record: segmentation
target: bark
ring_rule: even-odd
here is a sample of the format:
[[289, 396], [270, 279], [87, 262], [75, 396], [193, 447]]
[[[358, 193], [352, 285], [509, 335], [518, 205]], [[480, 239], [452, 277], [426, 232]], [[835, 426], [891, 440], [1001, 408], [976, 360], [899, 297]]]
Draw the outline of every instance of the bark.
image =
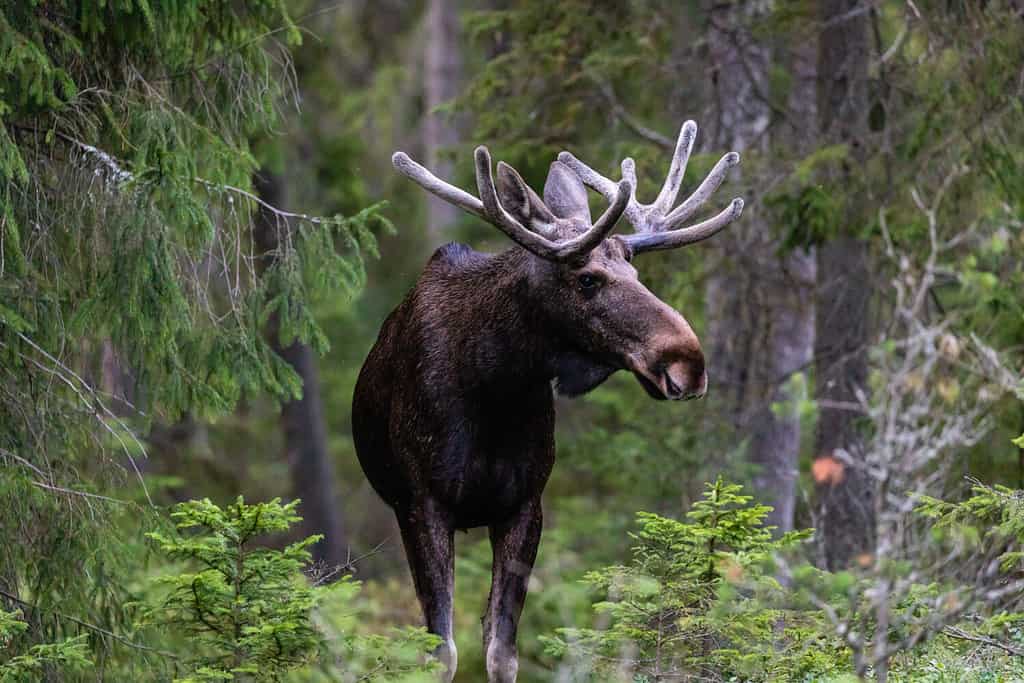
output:
[[[452, 115], [437, 111], [438, 107], [447, 103], [457, 96], [462, 74], [462, 62], [459, 41], [459, 24], [456, 0], [428, 0], [426, 15], [426, 35], [424, 61], [424, 95], [426, 111], [423, 123], [423, 140], [426, 164], [440, 178], [452, 178], [453, 164], [448, 152], [459, 140], [458, 122]], [[428, 234], [436, 244], [445, 229], [459, 218], [459, 209], [435, 196], [428, 195]]]
[[[727, 412], [736, 431], [747, 438], [747, 457], [755, 468], [754, 485], [756, 499], [775, 508], [767, 520], [781, 532], [793, 529], [800, 444], [799, 400], [803, 394], [798, 375], [810, 362], [814, 336], [813, 288], [817, 272], [814, 250], [781, 253], [775, 231], [756, 196], [751, 196], [741, 224], [717, 239], [730, 268], [716, 268], [708, 281], [709, 363], [714, 373], [713, 381], [726, 394]], [[765, 99], [769, 89], [769, 70], [773, 56], [769, 47], [754, 40], [748, 26], [755, 17], [742, 4], [731, 6], [718, 5], [712, 10], [709, 49], [715, 72], [719, 117], [716, 128], [715, 148], [741, 151], [751, 157], [767, 156], [769, 145], [800, 149], [806, 131], [787, 128]], [[798, 49], [790, 117], [813, 125], [813, 59]], [[757, 188], [755, 180], [744, 185]]]
[[[268, 322], [265, 333], [272, 349], [286, 361], [302, 379], [303, 393], [300, 399], [283, 403], [280, 417], [285, 453], [290, 468], [293, 494], [302, 501], [300, 510], [303, 520], [300, 530], [303, 536], [322, 533], [323, 539], [311, 548], [313, 561], [331, 567], [344, 565], [348, 558], [347, 544], [334, 485], [334, 473], [327, 446], [327, 436], [315, 352], [306, 344], [296, 341], [286, 347], [280, 343], [278, 318], [274, 314]], [[258, 248], [265, 258], [272, 258], [278, 247], [280, 231], [288, 229], [287, 225], [280, 224], [272, 212], [262, 209], [254, 235]], [[264, 172], [254, 183], [261, 198], [273, 206], [283, 206], [284, 182], [281, 176]]]
[[[815, 393], [819, 413], [814, 450], [818, 462], [842, 463], [844, 454], [856, 460], [863, 449], [855, 413], [842, 405], [856, 402], [856, 390], [866, 388], [867, 370], [868, 312], [871, 291], [867, 243], [855, 236], [857, 207], [853, 205], [842, 212], [848, 223], [838, 226], [839, 234], [819, 249], [820, 284], [817, 297], [818, 315], [815, 349], [816, 379]], [[847, 187], [853, 179], [853, 169], [863, 157], [868, 107], [869, 12], [863, 10], [863, 0], [819, 0], [818, 108], [820, 133], [824, 142], [848, 144], [850, 155], [845, 167], [836, 171], [834, 187]], [[859, 554], [870, 552], [873, 546], [873, 508], [870, 483], [866, 473], [856, 467], [844, 466], [841, 477], [825, 477], [816, 486], [817, 510], [815, 522], [822, 547], [822, 560], [828, 569], [844, 568]]]
[[[764, 347], [753, 339], [761, 321], [760, 308], [748, 300], [760, 273], [755, 272], [768, 248], [763, 239], [767, 232], [764, 217], [751, 197], [747, 199], [747, 208], [741, 221], [715, 237], [716, 257], [723, 259], [722, 265], [713, 269], [707, 283], [708, 353], [710, 380], [726, 403], [726, 412], [734, 428], [741, 432], [745, 425], [745, 409], [749, 401], [749, 371], [764, 358], [759, 356]], [[739, 6], [716, 4], [711, 11], [708, 44], [712, 68], [717, 118], [709, 127], [713, 133], [713, 150], [737, 150], [745, 159], [754, 154], [767, 152], [770, 108], [754, 93], [767, 82], [770, 53], [767, 48], [754, 42], [744, 25], [749, 19]], [[742, 167], [733, 172], [735, 179], [742, 173]]]

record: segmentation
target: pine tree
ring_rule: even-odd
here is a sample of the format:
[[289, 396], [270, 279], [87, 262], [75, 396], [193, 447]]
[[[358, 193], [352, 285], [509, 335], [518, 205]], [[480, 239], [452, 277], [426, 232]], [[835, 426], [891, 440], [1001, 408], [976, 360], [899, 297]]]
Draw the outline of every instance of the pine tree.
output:
[[[289, 47], [298, 43], [301, 34], [280, 0], [151, 3], [146, 0], [63, 0], [4, 4], [0, 12], [0, 463], [0, 542], [11, 550], [0, 559], [0, 581], [9, 607], [22, 609], [31, 628], [15, 635], [21, 649], [86, 633], [103, 666], [135, 645], [124, 633], [132, 620], [125, 607], [125, 576], [138, 543], [138, 523], [151, 524], [155, 509], [144, 481], [147, 432], [155, 421], [173, 421], [183, 414], [208, 417], [226, 413], [245, 397], [295, 398], [301, 386], [295, 373], [273, 351], [260, 332], [269, 316], [276, 316], [283, 345], [297, 339], [322, 352], [328, 344], [308, 305], [319, 296], [353, 294], [364, 282], [362, 254], [375, 248], [371, 229], [377, 206], [350, 216], [313, 217], [261, 203], [250, 186], [259, 161], [254, 142], [272, 136], [289, 83]], [[285, 234], [270, 268], [261, 272], [255, 262], [252, 229], [259, 208], [274, 214]]]
[[[774, 637], [785, 612], [766, 608], [748, 595], [736, 600], [726, 588], [731, 583], [765, 581], [764, 566], [769, 556], [808, 537], [810, 532], [790, 532], [775, 540], [764, 522], [772, 508], [752, 502], [739, 485], [726, 483], [721, 478], [707, 485], [702, 499], [693, 505], [684, 522], [648, 513], [638, 513], [639, 532], [632, 535], [636, 543], [630, 563], [588, 573], [583, 580], [603, 596], [593, 607], [607, 627], [594, 629], [562, 628], [558, 637], [546, 639], [550, 653], [562, 657], [568, 656], [577, 676], [593, 671], [599, 680], [685, 681], [711, 666], [725, 679], [730, 675], [762, 680], [766, 671], [785, 678], [814, 668], [813, 656], [803, 656], [800, 623], [790, 623]], [[744, 609], [743, 602], [756, 607]]]

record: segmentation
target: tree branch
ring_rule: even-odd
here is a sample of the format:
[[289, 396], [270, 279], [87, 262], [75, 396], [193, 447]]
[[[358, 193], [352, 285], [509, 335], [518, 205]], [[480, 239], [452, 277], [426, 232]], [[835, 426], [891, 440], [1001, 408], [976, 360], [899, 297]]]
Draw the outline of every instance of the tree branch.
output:
[[176, 654], [137, 643], [125, 637], [114, 633], [106, 629], [65, 614], [53, 609], [44, 608], [21, 599], [12, 594], [0, 589], [0, 596], [29, 609], [40, 612], [49, 613], [60, 619], [66, 620], [90, 631], [112, 639], [134, 649], [149, 652], [173, 659], [179, 659]]
[[949, 625], [945, 627], [941, 633], [949, 637], [962, 640], [969, 641], [1000, 649], [1010, 655], [1018, 657], [1024, 657], [1024, 650], [985, 636], [971, 634], [958, 627]]
[[675, 141], [644, 125], [625, 109], [616, 95], [610, 83], [593, 75], [591, 77], [611, 107], [612, 114], [632, 132], [647, 141], [669, 151], [675, 151]]

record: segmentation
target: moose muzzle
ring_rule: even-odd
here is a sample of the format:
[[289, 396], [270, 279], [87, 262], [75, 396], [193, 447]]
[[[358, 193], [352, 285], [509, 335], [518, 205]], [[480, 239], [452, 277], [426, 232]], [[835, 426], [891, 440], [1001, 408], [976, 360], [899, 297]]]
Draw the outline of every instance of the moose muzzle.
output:
[[661, 359], [653, 363], [639, 362], [630, 362], [630, 368], [650, 396], [659, 400], [689, 400], [703, 397], [707, 391], [708, 377], [704, 367], [703, 355], [698, 351], [696, 355], [686, 359], [670, 360]]
[[708, 381], [703, 354], [698, 340], [687, 322], [672, 309], [664, 329], [653, 336], [642, 351], [627, 356], [627, 365], [650, 396], [660, 400], [689, 400], [703, 397], [707, 391]]

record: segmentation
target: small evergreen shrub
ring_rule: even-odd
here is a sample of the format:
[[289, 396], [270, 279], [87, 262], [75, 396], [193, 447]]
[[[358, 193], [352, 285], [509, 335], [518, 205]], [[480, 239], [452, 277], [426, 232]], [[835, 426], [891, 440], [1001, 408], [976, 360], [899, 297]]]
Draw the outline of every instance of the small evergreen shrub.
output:
[[331, 588], [308, 585], [301, 568], [310, 561], [308, 547], [320, 539], [314, 535], [279, 549], [261, 546], [267, 535], [284, 532], [301, 518], [296, 514], [297, 500], [283, 505], [278, 498], [265, 503], [246, 504], [241, 496], [223, 509], [208, 500], [190, 501], [179, 504], [173, 512], [177, 533], [169, 534], [154, 532], [147, 534], [169, 558], [186, 562], [186, 571], [161, 577], [158, 581], [166, 590], [165, 598], [146, 612], [145, 622], [171, 630], [192, 640], [185, 667], [189, 672], [179, 680], [187, 682], [233, 680], [242, 675], [254, 680], [275, 680], [284, 672], [304, 665], [316, 656], [322, 643], [322, 635], [313, 622], [312, 612]]
[[312, 579], [302, 571], [310, 562], [309, 547], [321, 538], [314, 535], [279, 548], [265, 545], [300, 521], [296, 501], [284, 504], [278, 499], [249, 505], [240, 497], [223, 508], [206, 499], [179, 503], [172, 513], [176, 529], [169, 533], [152, 532], [147, 535], [168, 559], [182, 563], [179, 571], [155, 579], [161, 594], [143, 610], [142, 626], [158, 627], [177, 658], [173, 663], [177, 683], [206, 683], [214, 681], [343, 680], [416, 681], [436, 670], [437, 665], [425, 657], [439, 642], [422, 628], [397, 630], [387, 636], [360, 631], [355, 604], [360, 585], [345, 576], [332, 583]]
[[562, 659], [574, 680], [675, 681], [713, 673], [724, 680], [791, 680], [807, 674], [831, 672], [844, 662], [838, 643], [824, 632], [816, 613], [771, 606], [765, 594], [777, 596], [785, 591], [770, 572], [772, 554], [790, 548], [809, 537], [810, 531], [791, 532], [773, 540], [773, 528], [763, 524], [770, 507], [753, 503], [739, 486], [719, 479], [708, 484], [701, 500], [695, 503], [684, 521], [640, 512], [632, 560], [626, 565], [608, 567], [586, 574], [583, 580], [603, 597], [594, 604], [597, 626], [592, 628], [565, 628], [545, 640], [549, 653]]

